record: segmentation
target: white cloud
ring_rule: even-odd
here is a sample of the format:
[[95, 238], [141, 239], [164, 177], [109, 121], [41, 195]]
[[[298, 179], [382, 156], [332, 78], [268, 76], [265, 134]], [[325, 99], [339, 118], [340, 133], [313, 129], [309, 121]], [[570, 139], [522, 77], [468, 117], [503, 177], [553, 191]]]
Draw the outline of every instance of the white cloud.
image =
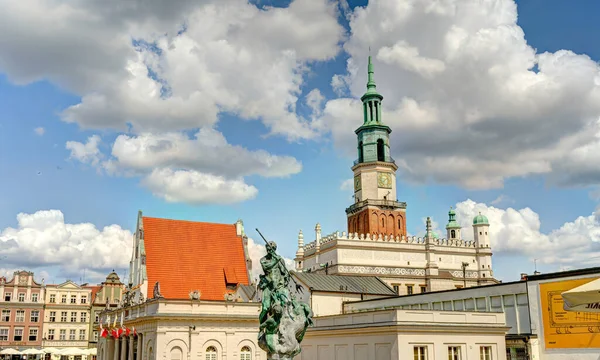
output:
[[352, 191], [354, 188], [354, 179], [352, 178], [343, 181], [340, 186], [340, 190], [345, 191]]
[[242, 147], [229, 144], [223, 134], [211, 128], [201, 128], [192, 139], [186, 134], [173, 132], [160, 134], [144, 133], [137, 136], [119, 135], [112, 146], [111, 157], [107, 156], [99, 150], [100, 139], [97, 135], [91, 136], [85, 144], [74, 141], [67, 142], [67, 149], [71, 150], [71, 158], [90, 164], [111, 175], [135, 176], [143, 178], [141, 183], [155, 195], [169, 202], [184, 202], [192, 204], [206, 204], [211, 203], [230, 204], [255, 198], [259, 189], [244, 182], [244, 176], [257, 175], [267, 178], [284, 178], [299, 173], [303, 166], [295, 157], [274, 155], [264, 150], [251, 151]]
[[230, 204], [252, 199], [257, 195], [258, 191], [255, 187], [244, 183], [242, 179], [236, 180], [228, 180], [221, 176], [217, 176], [210, 174], [202, 173], [192, 170], [173, 170], [166, 168], [155, 170], [149, 175], [142, 180], [142, 184], [146, 186], [155, 196], [162, 198], [169, 202], [185, 202], [193, 204], [205, 204], [209, 203]]
[[99, 166], [104, 155], [100, 152], [99, 146], [101, 142], [101, 138], [97, 135], [91, 135], [87, 140], [85, 144], [80, 142], [72, 141], [66, 141], [66, 149], [70, 150], [70, 154], [69, 158], [79, 161], [85, 164], [89, 164], [93, 166]]
[[538, 260], [540, 264], [550, 264], [558, 270], [562, 267], [573, 267], [578, 268], [595, 266], [600, 256], [600, 208], [588, 216], [580, 216], [572, 222], [568, 222], [546, 234], [540, 231], [541, 222], [538, 214], [529, 208], [517, 209], [511, 208], [501, 209], [481, 203], [477, 203], [471, 200], [467, 200], [456, 204], [457, 220], [463, 228], [462, 236], [467, 240], [473, 240], [472, 225], [472, 218], [480, 212], [487, 217], [490, 223], [489, 232], [493, 253], [522, 254]]
[[45, 131], [46, 130], [42, 127], [38, 127], [34, 129], [34, 131], [37, 135], [41, 136], [44, 135]]
[[350, 21], [351, 35], [343, 47], [350, 56], [347, 62], [347, 72], [333, 77], [332, 86], [338, 94], [344, 93], [344, 84], [353, 97], [330, 100], [324, 106], [321, 131], [330, 131], [335, 144], [347, 154], [355, 156], [356, 136], [349, 130], [362, 125], [362, 113], [359, 98], [365, 91], [368, 48], [372, 48], [374, 54], [375, 76], [379, 92], [383, 94], [383, 119], [394, 131], [391, 135], [392, 152], [405, 179], [420, 182], [431, 180], [477, 189], [500, 188], [507, 178], [544, 174], [550, 183], [564, 185], [588, 185], [600, 182], [600, 171], [596, 165], [600, 159], [600, 66], [587, 56], [563, 50], [552, 53], [537, 53], [526, 41], [524, 31], [517, 25], [517, 6], [513, 0], [486, 1], [466, 0], [437, 1], [381, 0], [355, 9]]
[[[123, 268], [127, 266], [132, 250], [132, 233], [115, 224], [99, 229], [94, 225], [89, 223], [70, 224], [65, 222], [63, 213], [58, 210], [43, 210], [31, 214], [21, 213], [17, 215], [17, 228], [8, 227], [0, 230], [0, 257], [4, 256], [3, 265], [12, 269], [23, 268], [29, 269], [42, 267], [47, 270], [55, 269], [65, 277], [72, 276], [74, 281], [78, 281], [83, 269], [89, 270], [88, 274], [93, 274], [94, 271], [105, 276], [107, 272], [114, 268]], [[50, 282], [47, 273], [36, 273], [36, 279], [41, 282], [41, 277], [46, 277], [46, 283]]]
[[[24, 84], [43, 79], [47, 79], [81, 96], [81, 103], [68, 108], [62, 114], [63, 120], [76, 123], [85, 128], [126, 130], [130, 125], [135, 132], [159, 132], [184, 130], [215, 125], [221, 112], [233, 113], [245, 119], [260, 119], [273, 134], [280, 134], [292, 140], [316, 137], [311, 122], [296, 115], [295, 109], [308, 63], [331, 59], [338, 54], [344, 29], [337, 21], [338, 8], [336, 3], [328, 0], [298, 0], [283, 8], [268, 7], [260, 9], [244, 0], [209, 1], [197, 2], [185, 0], [166, 6], [160, 2], [153, 2], [141, 9], [137, 0], [123, 0], [115, 7], [96, 0], [55, 4], [55, 0], [32, 0], [26, 4], [5, 0], [0, 0], [3, 11], [0, 15], [0, 67], [14, 83]], [[35, 28], [21, 29], [23, 23], [36, 24]]]

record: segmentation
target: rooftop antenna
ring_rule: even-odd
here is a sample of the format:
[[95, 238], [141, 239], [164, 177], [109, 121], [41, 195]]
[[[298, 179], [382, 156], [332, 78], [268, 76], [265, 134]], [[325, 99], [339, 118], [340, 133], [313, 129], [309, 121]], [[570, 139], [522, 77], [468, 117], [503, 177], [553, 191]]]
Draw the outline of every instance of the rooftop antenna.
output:
[[534, 275], [538, 275], [540, 273], [537, 270], [537, 260], [539, 259], [534, 259]]

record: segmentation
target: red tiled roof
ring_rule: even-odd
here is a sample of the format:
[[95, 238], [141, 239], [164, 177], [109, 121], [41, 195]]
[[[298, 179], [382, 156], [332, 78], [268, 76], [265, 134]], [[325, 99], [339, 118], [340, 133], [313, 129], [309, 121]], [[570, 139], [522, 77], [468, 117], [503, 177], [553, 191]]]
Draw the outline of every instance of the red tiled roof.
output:
[[101, 287], [102, 286], [86, 286], [86, 288], [90, 288], [91, 290], [91, 300], [89, 300], [93, 303], [95, 300], [97, 294]]
[[224, 295], [227, 291], [226, 287], [227, 283], [236, 284], [249, 284], [244, 253], [242, 238], [236, 234], [236, 229], [235, 225], [164, 219], [159, 218], [143, 217], [144, 241], [146, 256], [146, 269], [150, 294], [155, 283], [159, 280], [162, 297], [174, 299], [188, 299], [190, 291], [200, 290], [202, 300], [224, 300]]

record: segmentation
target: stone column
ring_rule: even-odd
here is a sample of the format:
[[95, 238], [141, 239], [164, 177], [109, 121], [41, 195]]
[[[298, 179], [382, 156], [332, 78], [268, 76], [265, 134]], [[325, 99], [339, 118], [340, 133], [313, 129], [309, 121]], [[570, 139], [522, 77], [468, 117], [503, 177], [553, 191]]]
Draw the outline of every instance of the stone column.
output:
[[120, 345], [118, 340], [116, 339], [114, 339], [114, 347], [113, 360], [119, 360], [119, 345]]
[[127, 346], [126, 337], [125, 339], [124, 337], [120, 339], [121, 343], [121, 353], [120, 360], [126, 360], [127, 356]]
[[135, 360], [141, 360], [143, 359], [142, 354], [143, 342], [141, 333], [138, 333], [137, 344], [137, 359]]
[[129, 338], [128, 355], [128, 359], [131, 360], [135, 360], [133, 359], [134, 353], [133, 349], [134, 345], [134, 339], [133, 335], [130, 335]]

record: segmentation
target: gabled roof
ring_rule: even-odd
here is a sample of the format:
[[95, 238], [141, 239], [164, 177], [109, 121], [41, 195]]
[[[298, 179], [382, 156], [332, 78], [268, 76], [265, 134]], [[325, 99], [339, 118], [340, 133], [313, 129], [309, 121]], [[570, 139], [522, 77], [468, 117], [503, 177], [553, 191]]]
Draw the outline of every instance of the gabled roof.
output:
[[356, 293], [378, 295], [397, 296], [397, 293], [384, 282], [377, 277], [371, 276], [349, 276], [329, 275], [310, 273], [300, 273], [294, 272], [293, 275], [304, 284], [314, 291], [332, 292], [339, 293]]
[[143, 217], [144, 240], [146, 257], [146, 270], [148, 281], [148, 296], [151, 297], [154, 284], [159, 281], [161, 294], [164, 298], [179, 299], [187, 299], [191, 291], [200, 290], [202, 300], [224, 300], [225, 293], [229, 292], [227, 285], [249, 284], [244, 251], [242, 237], [237, 235], [235, 224], [222, 224]]

